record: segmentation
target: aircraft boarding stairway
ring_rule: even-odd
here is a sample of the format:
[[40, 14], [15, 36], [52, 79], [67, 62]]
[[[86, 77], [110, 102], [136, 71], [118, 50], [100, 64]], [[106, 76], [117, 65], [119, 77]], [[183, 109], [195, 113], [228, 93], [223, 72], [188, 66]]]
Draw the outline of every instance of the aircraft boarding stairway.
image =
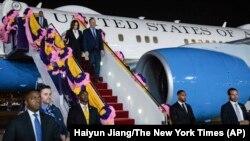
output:
[[[120, 122], [124, 123], [128, 122], [123, 118], [129, 116], [135, 120], [135, 124], [160, 124], [165, 123], [165, 118], [159, 109], [160, 104], [152, 97], [150, 93], [144, 85], [135, 77], [133, 72], [130, 70], [128, 68], [123, 62], [108, 45], [104, 40], [104, 47], [105, 55], [102, 57], [100, 73], [100, 77], [101, 83], [94, 83], [106, 102], [110, 105], [114, 106], [118, 117], [115, 120], [115, 122]], [[80, 24], [80, 26], [84, 31], [87, 27], [81, 20], [77, 19]], [[84, 70], [88, 71], [88, 65], [86, 61], [82, 61]], [[121, 111], [123, 107], [130, 112], [125, 111]]]
[[[104, 42], [105, 55], [102, 59], [101, 72], [101, 76], [99, 80], [104, 81], [101, 83], [90, 83], [91, 89], [96, 93], [93, 95], [89, 95], [95, 97], [102, 101], [103, 105], [110, 105], [115, 108], [116, 112], [115, 124], [162, 124], [165, 119], [165, 117], [159, 109], [160, 104], [152, 97], [147, 90], [133, 74], [115, 54], [108, 45]], [[55, 105], [59, 107], [66, 121], [69, 107], [67, 100], [64, 95], [66, 93], [70, 91], [69, 86], [65, 83], [62, 75], [54, 76], [49, 73], [46, 69], [42, 60], [41, 60], [39, 52], [35, 50], [30, 44], [27, 46], [28, 42], [23, 24], [24, 23], [19, 23], [18, 26], [17, 32], [10, 35], [12, 39], [9, 43], [4, 45], [7, 48], [11, 48], [11, 51], [6, 55], [6, 59], [16, 59], [20, 59], [23, 57], [32, 57], [38, 69], [41, 76], [42, 81], [46, 84], [51, 86], [53, 95], [52, 96], [52, 100]], [[87, 67], [87, 61], [82, 61], [85, 70]], [[22, 18], [19, 18], [20, 22], [22, 22]], [[79, 67], [83, 73], [83, 68]], [[49, 25], [54, 28], [53, 24]], [[86, 28], [84, 25], [80, 27]], [[18, 41], [21, 39], [23, 41]]]

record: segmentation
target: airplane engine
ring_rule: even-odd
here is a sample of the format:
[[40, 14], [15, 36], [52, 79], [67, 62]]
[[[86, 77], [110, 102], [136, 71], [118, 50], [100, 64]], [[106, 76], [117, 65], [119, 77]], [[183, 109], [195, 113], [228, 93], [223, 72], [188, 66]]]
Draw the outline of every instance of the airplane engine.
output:
[[142, 56], [137, 65], [136, 71], [142, 74], [146, 78], [148, 89], [156, 100], [162, 103], [174, 104], [177, 100], [177, 96], [176, 92], [181, 89], [185, 90], [187, 94], [187, 101], [192, 107], [197, 120], [202, 121], [208, 120], [220, 116], [221, 105], [228, 101], [227, 89], [231, 87], [238, 89], [239, 95], [239, 102], [244, 103], [247, 101], [250, 95], [249, 88], [250, 90], [250, 70], [244, 61], [238, 58], [222, 53], [212, 51], [189, 48], [169, 48], [165, 49], [162, 49], [151, 51]]

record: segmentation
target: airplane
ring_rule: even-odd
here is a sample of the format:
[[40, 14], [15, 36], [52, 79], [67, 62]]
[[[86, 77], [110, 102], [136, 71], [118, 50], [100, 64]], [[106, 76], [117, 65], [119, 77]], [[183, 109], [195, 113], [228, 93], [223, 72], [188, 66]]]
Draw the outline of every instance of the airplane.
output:
[[[68, 29], [76, 11], [81, 12], [87, 19], [94, 17], [97, 23], [97, 28], [102, 29], [105, 33], [105, 41], [113, 51], [121, 51], [124, 55], [126, 64], [137, 65], [135, 71], [142, 73], [146, 77], [148, 88], [154, 98], [161, 103], [173, 104], [177, 98], [175, 94], [178, 89], [185, 89], [188, 94], [188, 101], [193, 107], [198, 120], [202, 121], [218, 116], [220, 106], [227, 100], [226, 91], [228, 87], [237, 87], [240, 93], [240, 97], [239, 101], [246, 103], [249, 98], [248, 89], [250, 86], [250, 68], [249, 70], [250, 58], [246, 56], [250, 49], [247, 45], [237, 44], [226, 44], [235, 41], [247, 40], [250, 36], [250, 29], [246, 25], [239, 28], [231, 28], [223, 26], [212, 26], [160, 21], [103, 15], [91, 9], [80, 6], [65, 6], [54, 10], [50, 9], [42, 8], [40, 3], [38, 7], [30, 7], [37, 14], [41, 9], [49, 23], [53, 24], [61, 35]], [[0, 89], [5, 90], [29, 88], [34, 88], [39, 77], [39, 73], [34, 64], [28, 68], [33, 71], [26, 71], [23, 67], [24, 62], [14, 62], [19, 64], [14, 64], [8, 60], [0, 59]], [[21, 16], [28, 5], [22, 2], [6, 0], [0, 6], [2, 16], [12, 9], [18, 10]], [[0, 52], [2, 56], [7, 55], [3, 50], [3, 45], [1, 45]], [[6, 81], [11, 75], [17, 77]], [[234, 67], [231, 71], [230, 67]], [[28, 77], [29, 82], [26, 81]]]

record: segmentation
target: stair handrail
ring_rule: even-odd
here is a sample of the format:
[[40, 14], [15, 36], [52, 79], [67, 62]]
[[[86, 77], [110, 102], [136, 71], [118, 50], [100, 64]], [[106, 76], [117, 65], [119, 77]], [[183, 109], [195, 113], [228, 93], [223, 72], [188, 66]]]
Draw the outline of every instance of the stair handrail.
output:
[[[167, 108], [164, 106], [168, 106], [169, 105], [164, 105], [159, 102], [152, 96], [147, 88], [143, 85], [141, 81], [139, 81], [137, 77], [135, 77], [133, 72], [129, 69], [128, 69], [124, 63], [115, 53], [109, 46], [107, 43], [108, 42], [103, 41], [104, 47], [104, 48], [108, 50], [109, 52], [122, 67], [130, 76], [130, 77], [134, 78], [134, 79], [136, 82], [154, 102], [158, 107], [159, 105], [159, 109], [166, 113], [167, 114], [169, 114], [169, 111], [165, 109]], [[83, 29], [83, 30], [87, 29], [87, 28], [86, 24], [87, 25], [85, 21], [86, 21], [86, 17], [82, 16], [80, 13], [76, 13], [75, 18], [79, 23], [79, 24]]]
[[[71, 49], [66, 47], [63, 41], [61, 36], [53, 24], [52, 24], [54, 28], [50, 28], [46, 30], [42, 28], [41, 27], [36, 19], [34, 14], [30, 8], [26, 8], [24, 12], [26, 23], [25, 21], [26, 31], [26, 35], [28, 39], [30, 45], [36, 50], [38, 50], [40, 46], [43, 47], [41, 43], [45, 43], [44, 37], [47, 35], [47, 36], [52, 39], [49, 41], [48, 47], [53, 47], [55, 42], [55, 46], [58, 46], [59, 50], [53, 50], [58, 53], [57, 51], [62, 51], [62, 55], [66, 57], [61, 58], [57, 55], [55, 58], [59, 57], [59, 60], [55, 59], [57, 61], [55, 62], [51, 62], [51, 60], [45, 59], [43, 60], [47, 62], [45, 63], [51, 65], [46, 67], [52, 67], [52, 71], [54, 71], [54, 67], [52, 63], [56, 63], [56, 64], [58, 68], [56, 68], [59, 73], [63, 72], [64, 70], [59, 66], [69, 67], [64, 65], [64, 63], [70, 63], [75, 64], [76, 70], [74, 70], [77, 76], [78, 77], [80, 74], [80, 79], [82, 79], [83, 75], [83, 71], [79, 64], [75, 60], [70, 52]], [[93, 84], [88, 81], [85, 84], [85, 80], [80, 80], [79, 84], [76, 89], [70, 89], [76, 93], [77, 95], [84, 85], [86, 86], [85, 87], [88, 92], [91, 91], [90, 95], [93, 94], [89, 99], [90, 104], [92, 99], [94, 104], [95, 103], [99, 103], [97, 105], [93, 105], [97, 108], [101, 116], [101, 122], [110, 124], [114, 123], [115, 113], [114, 107], [105, 105], [106, 103], [102, 98], [98, 92], [93, 86]], [[52, 55], [53, 55], [51, 50], [47, 52]], [[106, 120], [107, 119], [102, 119], [102, 117], [110, 117]], [[32, 36], [32, 35], [35, 36], [35, 41]], [[110, 109], [111, 113], [106, 111]], [[72, 80], [74, 84], [76, 80]], [[30, 23], [31, 19], [32, 21], [31, 25]], [[62, 49], [68, 49], [66, 50], [60, 50]], [[74, 78], [78, 80], [79, 82], [78, 78]], [[65, 52], [67, 53], [69, 54], [65, 54]], [[50, 34], [46, 33], [49, 32]], [[44, 54], [45, 56], [45, 51]], [[52, 60], [54, 59], [53, 57]], [[67, 60], [70, 59], [72, 60]], [[68, 68], [63, 68], [66, 69]], [[70, 71], [72, 70], [67, 70]]]
[[[92, 81], [88, 82], [92, 85], [91, 86], [95, 91], [95, 92], [101, 100], [105, 106], [107, 103], [101, 96], [97, 89], [93, 84]], [[74, 56], [72, 56], [74, 59], [79, 68], [82, 72], [84, 72], [83, 68], [81, 66], [77, 60], [76, 60]], [[58, 31], [52, 23], [50, 23], [50, 27], [51, 25], [56, 31], [61, 38], [63, 37], [59, 34], [59, 32]]]

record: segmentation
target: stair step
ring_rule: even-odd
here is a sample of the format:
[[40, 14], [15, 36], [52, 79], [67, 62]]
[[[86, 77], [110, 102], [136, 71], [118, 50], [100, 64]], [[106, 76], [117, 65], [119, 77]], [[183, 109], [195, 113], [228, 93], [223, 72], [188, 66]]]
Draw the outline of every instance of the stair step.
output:
[[112, 96], [112, 90], [110, 89], [98, 89], [99, 93], [103, 96]]
[[107, 89], [107, 85], [108, 87], [107, 83], [94, 83], [94, 85], [95, 85], [97, 89]]
[[115, 110], [123, 110], [123, 104], [121, 103], [107, 103], [108, 105], [113, 106]]
[[[90, 78], [93, 83], [94, 80], [94, 76], [91, 76]], [[99, 77], [99, 81], [103, 82], [103, 77]]]
[[116, 118], [128, 118], [128, 114], [129, 115], [128, 111], [118, 110], [116, 110]]
[[115, 125], [134, 125], [135, 123], [134, 119], [126, 118], [115, 118]]
[[102, 96], [108, 104], [108, 102], [117, 102], [117, 96]]
[[88, 66], [87, 65], [83, 65], [82, 67], [85, 72], [88, 72]]
[[84, 65], [88, 65], [88, 61], [84, 61], [86, 60], [82, 61], [83, 66]]

